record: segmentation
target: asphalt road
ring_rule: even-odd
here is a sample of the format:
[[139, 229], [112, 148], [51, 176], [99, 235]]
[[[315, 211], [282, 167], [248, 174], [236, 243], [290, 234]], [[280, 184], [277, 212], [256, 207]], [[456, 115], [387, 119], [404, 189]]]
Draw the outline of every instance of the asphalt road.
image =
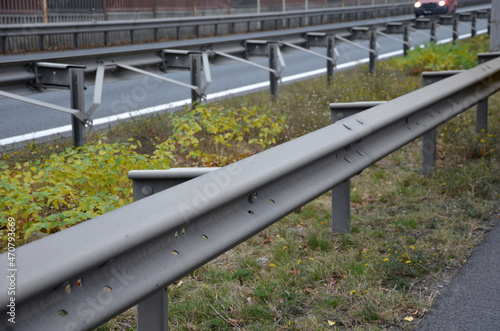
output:
[[[95, 125], [101, 125], [131, 116], [172, 109], [190, 103], [190, 93], [188, 89], [149, 77], [139, 79], [129, 80], [105, 84], [103, 90], [103, 101], [92, 117]], [[67, 134], [71, 129], [71, 117], [67, 114], [11, 99], [0, 99], [0, 146], [56, 134]], [[268, 72], [240, 62], [235, 62], [222, 65], [211, 66], [212, 83], [207, 91], [209, 100], [231, 95], [241, 94], [268, 89]], [[325, 74], [326, 70], [325, 59], [301, 51], [290, 51], [283, 54], [286, 66], [283, 76], [284, 83]], [[336, 47], [341, 55], [337, 64], [339, 70], [357, 65], [360, 60], [367, 59], [369, 51], [344, 43], [337, 42]], [[70, 93], [65, 90], [30, 95], [31, 98], [63, 106], [69, 107]], [[378, 36], [381, 57], [400, 55], [402, 51], [402, 44], [394, 39]], [[420, 30], [420, 32], [411, 32], [412, 46], [426, 44], [429, 39], [428, 30]], [[188, 71], [165, 74], [169, 78], [189, 83]], [[438, 39], [442, 41], [451, 38], [450, 27], [441, 27], [437, 29]], [[92, 104], [94, 86], [89, 86], [85, 94], [85, 104], [87, 108]], [[470, 32], [470, 23], [459, 23], [459, 35], [465, 38]], [[252, 62], [267, 66], [268, 58], [252, 58]], [[487, 21], [480, 19], [476, 27], [484, 32], [487, 27]], [[315, 53], [326, 55], [326, 48], [314, 48]], [[360, 45], [368, 47], [368, 41], [358, 41]]]
[[419, 324], [417, 331], [440, 331], [444, 330], [451, 331], [500, 331], [500, 265], [499, 261], [500, 247], [500, 224], [497, 224], [489, 234], [486, 240], [480, 246], [442, 294], [438, 298], [428, 314]]

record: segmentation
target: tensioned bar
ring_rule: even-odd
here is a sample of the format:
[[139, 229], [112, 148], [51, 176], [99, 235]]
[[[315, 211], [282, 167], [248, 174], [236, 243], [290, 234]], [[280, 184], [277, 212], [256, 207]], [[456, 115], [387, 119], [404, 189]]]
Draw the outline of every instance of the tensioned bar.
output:
[[21, 101], [39, 106], [72, 114], [81, 120], [85, 122], [85, 114], [78, 110], [65, 107], [29, 98], [21, 96], [11, 93], [0, 90], [0, 95], [9, 98]]
[[375, 53], [376, 51], [367, 47], [361, 45], [357, 43], [351, 41], [345, 38], [341, 37], [337, 35], [336, 34], [335, 38], [347, 43], [354, 46], [359, 48], [362, 49], [369, 51], [371, 53]]

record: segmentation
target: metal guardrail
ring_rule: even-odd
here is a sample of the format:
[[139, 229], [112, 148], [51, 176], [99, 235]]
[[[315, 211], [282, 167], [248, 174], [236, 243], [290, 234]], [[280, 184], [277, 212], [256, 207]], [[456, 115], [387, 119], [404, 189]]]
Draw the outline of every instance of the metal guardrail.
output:
[[[369, 71], [374, 72], [380, 46], [377, 42], [377, 35], [389, 37], [402, 43], [405, 56], [410, 46], [409, 23], [395, 21], [399, 18], [393, 17], [362, 22], [370, 26], [358, 26], [359, 22], [340, 24], [344, 29], [349, 27], [350, 33], [339, 33], [339, 25], [329, 25], [330, 29], [338, 33], [333, 34], [326, 26], [320, 27], [324, 32], [317, 32], [318, 27], [312, 27], [282, 31], [235, 36], [205, 40], [195, 40], [186, 42], [128, 46], [120, 48], [79, 51], [61, 54], [57, 53], [39, 54], [16, 57], [8, 57], [4, 62], [0, 56], [0, 68], [4, 72], [0, 79], [0, 96], [7, 97], [72, 114], [72, 137], [74, 146], [83, 146], [86, 141], [85, 125], [92, 125], [91, 115], [100, 103], [103, 82], [119, 72], [119, 79], [124, 79], [123, 70], [130, 74], [146, 75], [191, 89], [192, 104], [196, 104], [199, 100], [203, 100], [207, 88], [211, 82], [209, 59], [213, 62], [220, 58], [227, 58], [244, 62], [269, 71], [270, 93], [273, 98], [279, 98], [279, 81], [285, 66], [280, 47], [287, 47], [301, 50], [326, 59], [327, 81], [332, 82], [337, 58], [335, 43], [336, 39], [369, 51]], [[71, 108], [57, 106], [20, 96], [2, 89], [7, 88], [15, 88], [21, 85], [24, 93], [27, 89], [38, 90], [46, 87], [67, 88], [71, 90]], [[94, 104], [85, 112], [84, 99], [84, 73], [92, 73], [96, 69]], [[191, 84], [182, 83], [159, 75], [173, 68], [190, 70]], [[415, 22], [422, 28], [431, 28], [431, 40], [435, 40], [436, 22], [425, 19], [420, 19]], [[269, 66], [265, 67], [243, 59], [251, 56], [268, 56]], [[322, 56], [307, 49], [308, 47], [327, 47], [327, 56]], [[458, 38], [458, 21], [455, 17], [452, 31], [454, 41]], [[354, 41], [365, 38], [369, 39], [369, 47], [362, 46]], [[478, 17], [489, 17], [487, 10], [478, 11]], [[385, 23], [385, 33], [375, 26]], [[389, 34], [402, 34], [402, 40]], [[202, 80], [202, 67], [205, 74], [205, 84]], [[69, 79], [73, 74], [83, 78]], [[471, 24], [471, 33], [475, 32], [475, 25]], [[134, 66], [146, 67], [150, 70], [139, 69]], [[61, 64], [64, 60], [73, 64]], [[54, 63], [45, 62], [50, 58]], [[426, 33], [412, 28], [422, 34]], [[476, 17], [475, 13], [470, 17]]]
[[[103, 34], [102, 44], [106, 46], [111, 43], [122, 42], [124, 40], [111, 40], [109, 33], [128, 31], [130, 43], [134, 43], [136, 32], [146, 30], [154, 31], [152, 38], [155, 42], [159, 40], [159, 31], [163, 29], [175, 29], [175, 36], [178, 41], [181, 37], [181, 29], [194, 27], [192, 36], [200, 38], [200, 27], [213, 26], [213, 35], [218, 36], [218, 25], [229, 25], [229, 33], [236, 33], [236, 25], [246, 25], [246, 28], [238, 32], [249, 32], [263, 29], [265, 22], [273, 22], [271, 29], [286, 28], [291, 28], [291, 20], [298, 20], [299, 27], [313, 23], [315, 17], [319, 17], [318, 24], [373, 18], [378, 18], [398, 15], [409, 14], [413, 13], [413, 4], [410, 2], [402, 4], [391, 4], [353, 7], [317, 9], [305, 11], [298, 11], [241, 15], [194, 17], [189, 17], [147, 20], [91, 22], [43, 23], [24, 25], [0, 25], [0, 44], [1, 50], [5, 54], [10, 50], [8, 46], [8, 38], [33, 36], [38, 37], [40, 50], [46, 49], [46, 36], [73, 34], [71, 45], [78, 49], [81, 43], [80, 38], [81, 34], [98, 33]], [[53, 46], [64, 46], [59, 43]]]
[[0, 320], [0, 328], [15, 330], [89, 330], [100, 325], [121, 312], [163, 289], [174, 281], [257, 233], [303, 205], [357, 174], [375, 162], [500, 90], [500, 57], [488, 62], [353, 116], [348, 117], [319, 130], [146, 198], [45, 238], [15, 249], [15, 270], [6, 253], [0, 256], [0, 267], [10, 273], [11, 278], [0, 278], [0, 288], [7, 289], [11, 280], [15, 285], [15, 298], [6, 291], [0, 292], [1, 315], [5, 316], [14, 305], [16, 324], [8, 324], [6, 319]]

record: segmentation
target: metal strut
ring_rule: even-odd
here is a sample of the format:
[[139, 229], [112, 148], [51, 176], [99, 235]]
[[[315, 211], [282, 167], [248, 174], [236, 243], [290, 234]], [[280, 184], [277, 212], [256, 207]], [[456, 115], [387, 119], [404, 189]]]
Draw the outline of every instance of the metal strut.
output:
[[212, 53], [221, 56], [237, 61], [251, 65], [270, 72], [274, 74], [277, 78], [281, 78], [281, 75], [286, 66], [284, 59], [281, 52], [279, 48], [278, 49], [278, 59], [280, 62], [280, 68], [279, 70], [275, 70], [265, 66], [234, 56], [227, 53], [221, 52], [219, 51], [211, 50]]
[[300, 50], [313, 55], [323, 58], [329, 61], [333, 64], [335, 65], [337, 62], [340, 55], [336, 48], [335, 50], [334, 48], [334, 56], [332, 57], [325, 56], [321, 54], [319, 54], [310, 50], [296, 45], [291, 43], [285, 42], [283, 42], [283, 45]]
[[174, 84], [194, 90], [200, 95], [204, 95], [204, 93], [211, 82], [211, 78], [210, 71], [208, 64], [208, 57], [206, 53], [202, 53], [205, 70], [206, 82], [204, 86], [202, 87], [197, 86], [185, 83], [172, 79], [153, 73], [140, 69], [121, 63], [113, 63], [118, 67], [145, 75], [149, 76]]
[[384, 37], [385, 37], [401, 42], [406, 45], [409, 46], [411, 46], [411, 41], [408, 41], [408, 42], [393, 36], [382, 32], [381, 31], [377, 31], [377, 35], [378, 34]]
[[351, 41], [347, 39], [336, 35], [335, 38], [347, 43], [356, 47], [369, 51], [370, 53], [377, 54], [380, 48], [379, 44], [377, 42], [377, 48], [374, 50]]

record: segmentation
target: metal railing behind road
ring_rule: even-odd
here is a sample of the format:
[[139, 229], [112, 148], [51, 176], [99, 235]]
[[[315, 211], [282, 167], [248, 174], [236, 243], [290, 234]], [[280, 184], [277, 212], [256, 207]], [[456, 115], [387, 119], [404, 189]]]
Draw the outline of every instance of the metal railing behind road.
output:
[[[0, 43], [1, 49], [4, 54], [12, 50], [19, 51], [26, 50], [26, 47], [44, 50], [48, 47], [71, 46], [78, 48], [82, 45], [104, 45], [128, 42], [133, 43], [140, 40], [180, 39], [187, 37], [199, 37], [203, 35], [212, 35], [240, 33], [245, 33], [267, 29], [275, 30], [285, 28], [301, 27], [308, 25], [318, 25], [348, 21], [388, 17], [413, 13], [413, 7], [412, 2], [400, 4], [390, 4], [369, 6], [317, 9], [305, 11], [297, 11], [254, 14], [175, 18], [92, 22], [39, 23], [21, 24], [8, 24], [0, 25]], [[15, 42], [10, 40], [17, 37], [25, 38]], [[55, 38], [55, 36], [66, 36], [63, 38]]]

